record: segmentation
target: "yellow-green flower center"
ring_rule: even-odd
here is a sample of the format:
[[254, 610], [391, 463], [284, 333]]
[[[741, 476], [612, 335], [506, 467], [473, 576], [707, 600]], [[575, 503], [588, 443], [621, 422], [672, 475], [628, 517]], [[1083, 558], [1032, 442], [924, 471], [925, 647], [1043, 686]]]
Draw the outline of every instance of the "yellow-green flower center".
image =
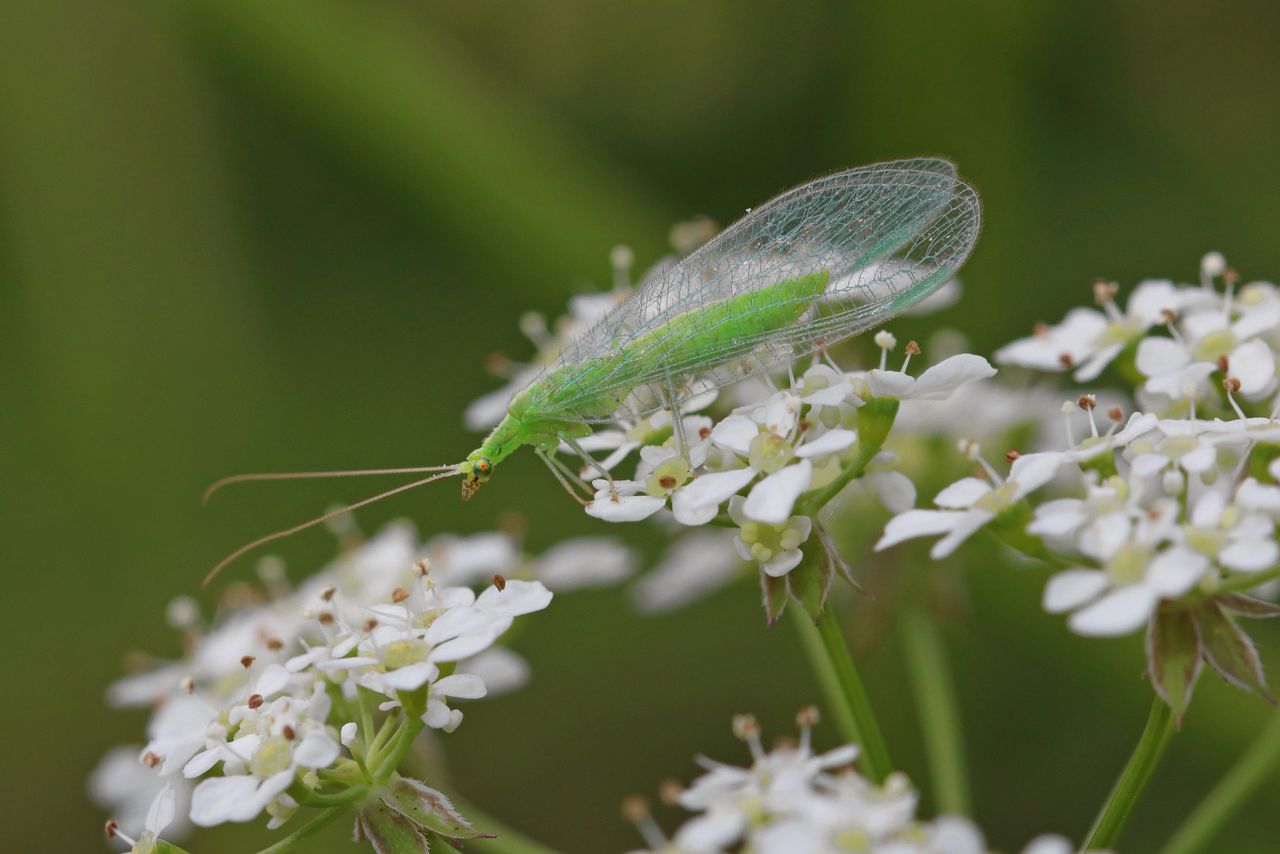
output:
[[288, 769], [291, 765], [291, 749], [289, 741], [282, 735], [276, 735], [265, 740], [260, 746], [250, 764], [250, 771], [254, 775], [263, 779]]
[[1228, 329], [1223, 329], [1208, 334], [1196, 345], [1193, 358], [1197, 361], [1206, 361], [1215, 362], [1220, 357], [1229, 355], [1235, 349], [1237, 342], [1235, 335]]
[[741, 526], [739, 534], [741, 538], [747, 545], [753, 558], [758, 561], [765, 562], [772, 560], [784, 551], [797, 548], [803, 541], [799, 531], [787, 525], [772, 525], [754, 522], [747, 522]]
[[383, 661], [388, 670], [392, 670], [407, 666], [424, 660], [429, 652], [429, 647], [424, 641], [405, 639], [390, 642], [384, 648]]
[[785, 467], [792, 457], [794, 452], [790, 442], [784, 438], [772, 433], [762, 433], [753, 438], [749, 446], [749, 462], [751, 466], [765, 473], [773, 473]]
[[646, 494], [655, 497], [663, 497], [670, 494], [674, 490], [688, 481], [692, 475], [691, 469], [681, 456], [676, 456], [657, 464], [646, 481], [645, 490]]
[[1145, 577], [1146, 569], [1151, 558], [1150, 549], [1132, 543], [1125, 546], [1116, 554], [1107, 567], [1107, 572], [1115, 586], [1122, 586], [1139, 582]]

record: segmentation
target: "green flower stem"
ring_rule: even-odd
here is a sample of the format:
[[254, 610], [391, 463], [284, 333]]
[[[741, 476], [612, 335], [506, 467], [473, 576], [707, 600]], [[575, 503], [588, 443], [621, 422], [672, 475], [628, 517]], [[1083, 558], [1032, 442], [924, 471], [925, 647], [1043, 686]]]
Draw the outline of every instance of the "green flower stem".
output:
[[1280, 578], [1280, 564], [1264, 572], [1253, 574], [1239, 574], [1220, 583], [1208, 596], [1237, 592], [1247, 591], [1276, 578]]
[[274, 844], [258, 852], [258, 854], [281, 854], [292, 849], [313, 836], [334, 821], [346, 814], [350, 810], [350, 805], [329, 807], [317, 815], [309, 822]]
[[816, 518], [818, 512], [840, 493], [852, 481], [862, 476], [868, 463], [881, 450], [882, 444], [861, 444], [853, 462], [841, 470], [836, 479], [819, 491], [801, 500], [796, 506], [795, 515], [806, 515]]
[[860, 745], [862, 769], [873, 782], [881, 783], [893, 769], [892, 763], [864, 687], [856, 669], [843, 635], [830, 607], [824, 609], [815, 627], [802, 608], [789, 609], [820, 685], [827, 698], [827, 704], [834, 716], [837, 729], [847, 741]]
[[425, 725], [419, 716], [407, 716], [396, 733], [390, 741], [384, 754], [378, 757], [375, 774], [375, 783], [385, 782], [398, 767], [408, 753], [417, 737], [421, 733]]
[[289, 794], [302, 805], [313, 807], [344, 807], [362, 799], [368, 792], [368, 786], [353, 786], [343, 791], [331, 794], [319, 793], [308, 788], [299, 781], [295, 782], [289, 789]]
[[1124, 824], [1153, 773], [1174, 731], [1174, 716], [1171, 708], [1158, 696], [1154, 698], [1147, 724], [1131, 757], [1123, 770], [1087, 838], [1083, 850], [1107, 849], [1113, 846]]
[[1270, 721], [1222, 779], [1186, 819], [1163, 850], [1163, 854], [1193, 854], [1206, 849], [1207, 845], [1230, 819], [1261, 786], [1276, 775], [1280, 765], [1280, 713], [1273, 713]]
[[366, 763], [371, 765], [374, 764], [374, 759], [383, 749], [390, 737], [397, 731], [395, 728], [395, 714], [390, 714], [383, 722], [379, 730], [373, 739], [368, 748], [366, 755]]
[[938, 812], [965, 816], [970, 810], [970, 798], [961, 725], [954, 684], [942, 638], [937, 626], [926, 612], [919, 608], [909, 608], [901, 615], [900, 630], [908, 666], [907, 671], [920, 719], [929, 765], [932, 792]]

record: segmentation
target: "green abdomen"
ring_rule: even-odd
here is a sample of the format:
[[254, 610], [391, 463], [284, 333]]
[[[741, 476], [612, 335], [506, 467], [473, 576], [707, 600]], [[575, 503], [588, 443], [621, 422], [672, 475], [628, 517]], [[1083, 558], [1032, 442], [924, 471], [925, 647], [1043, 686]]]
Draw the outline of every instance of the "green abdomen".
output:
[[768, 337], [797, 322], [825, 287], [830, 274], [823, 271], [780, 282], [684, 312], [666, 323], [638, 337], [610, 354], [553, 371], [529, 388], [511, 404], [511, 413], [521, 418], [557, 414], [571, 408], [580, 418], [607, 418], [616, 412], [627, 395], [637, 386], [696, 373], [739, 358]]

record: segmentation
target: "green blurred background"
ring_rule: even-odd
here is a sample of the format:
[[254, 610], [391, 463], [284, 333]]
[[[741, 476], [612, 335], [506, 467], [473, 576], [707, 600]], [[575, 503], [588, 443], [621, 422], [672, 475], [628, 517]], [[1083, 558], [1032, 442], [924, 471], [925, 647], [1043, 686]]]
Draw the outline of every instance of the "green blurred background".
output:
[[[628, 242], [643, 267], [664, 251], [668, 226], [699, 212], [727, 222], [774, 192], [835, 168], [920, 153], [952, 157], [985, 198], [985, 232], [965, 273], [966, 299], [939, 317], [897, 324], [909, 336], [943, 324], [963, 329], [981, 353], [1089, 298], [1092, 277], [1195, 276], [1201, 253], [1220, 248], [1247, 278], [1280, 275], [1280, 205], [1274, 157], [1280, 130], [1280, 7], [1268, 2], [848, 3], [801, 1], [466, 3], [92, 2], [7, 5], [0, 21], [0, 335], [6, 580], [0, 641], [9, 659], [0, 798], [7, 851], [99, 851], [102, 814], [83, 797], [84, 777], [111, 744], [140, 740], [143, 715], [106, 710], [100, 698], [128, 649], [177, 652], [162, 609], [174, 594], [195, 592], [203, 569], [242, 540], [363, 492], [367, 485], [302, 483], [242, 490], [202, 510], [198, 493], [213, 478], [240, 470], [426, 464], [455, 459], [475, 442], [459, 423], [466, 403], [496, 384], [482, 369], [487, 353], [528, 354], [515, 325], [524, 310], [558, 313], [573, 291], [609, 282], [608, 249]], [[746, 584], [667, 618], [634, 616], [618, 590], [563, 596], [521, 639], [536, 676], [525, 692], [473, 705], [446, 748], [458, 786], [485, 809], [569, 852], [621, 851], [639, 841], [617, 812], [620, 798], [673, 775], [689, 780], [695, 751], [735, 760], [744, 753], [727, 732], [730, 714], [755, 709], [771, 733], [789, 733], [795, 708], [818, 697], [788, 627], [764, 628], [753, 588]], [[1148, 701], [1139, 641], [1083, 641], [1037, 609], [1041, 573], [988, 563], [989, 552], [967, 550], [968, 607], [948, 622], [973, 765], [976, 814], [994, 845], [1012, 849], [1044, 829], [1081, 836], [1141, 727]], [[1207, 679], [1122, 848], [1150, 852], [1244, 746], [1270, 709]], [[405, 514], [425, 532], [483, 530], [509, 509], [526, 514], [531, 549], [602, 527], [576, 511], [529, 454], [465, 508], [450, 487], [403, 496], [360, 514], [366, 530]], [[898, 762], [923, 784], [926, 769], [892, 631], [863, 644], [868, 679]], [[1280, 828], [1273, 781], [1218, 850], [1274, 852]], [[312, 532], [280, 548], [297, 573], [332, 554], [330, 537]], [[262, 832], [234, 828], [194, 839], [194, 851], [247, 850]], [[313, 851], [349, 851], [345, 829], [335, 828]], [[1258, 631], [1274, 662], [1276, 632]]]

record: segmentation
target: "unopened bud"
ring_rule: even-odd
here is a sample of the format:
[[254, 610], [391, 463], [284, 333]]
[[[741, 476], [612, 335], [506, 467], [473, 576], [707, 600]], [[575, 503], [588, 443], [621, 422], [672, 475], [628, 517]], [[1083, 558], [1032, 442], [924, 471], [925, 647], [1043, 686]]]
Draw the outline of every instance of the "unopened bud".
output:
[[622, 814], [625, 820], [632, 823], [638, 823], [649, 817], [650, 813], [648, 801], [643, 795], [629, 795], [622, 800]]
[[732, 722], [732, 729], [734, 736], [742, 740], [747, 740], [752, 737], [758, 736], [760, 732], [759, 724], [754, 715], [748, 714], [740, 714], [733, 717]]
[[1201, 268], [1202, 274], [1212, 278], [1222, 275], [1227, 270], [1227, 263], [1224, 256], [1221, 252], [1213, 251], [1204, 255], [1201, 261]]

